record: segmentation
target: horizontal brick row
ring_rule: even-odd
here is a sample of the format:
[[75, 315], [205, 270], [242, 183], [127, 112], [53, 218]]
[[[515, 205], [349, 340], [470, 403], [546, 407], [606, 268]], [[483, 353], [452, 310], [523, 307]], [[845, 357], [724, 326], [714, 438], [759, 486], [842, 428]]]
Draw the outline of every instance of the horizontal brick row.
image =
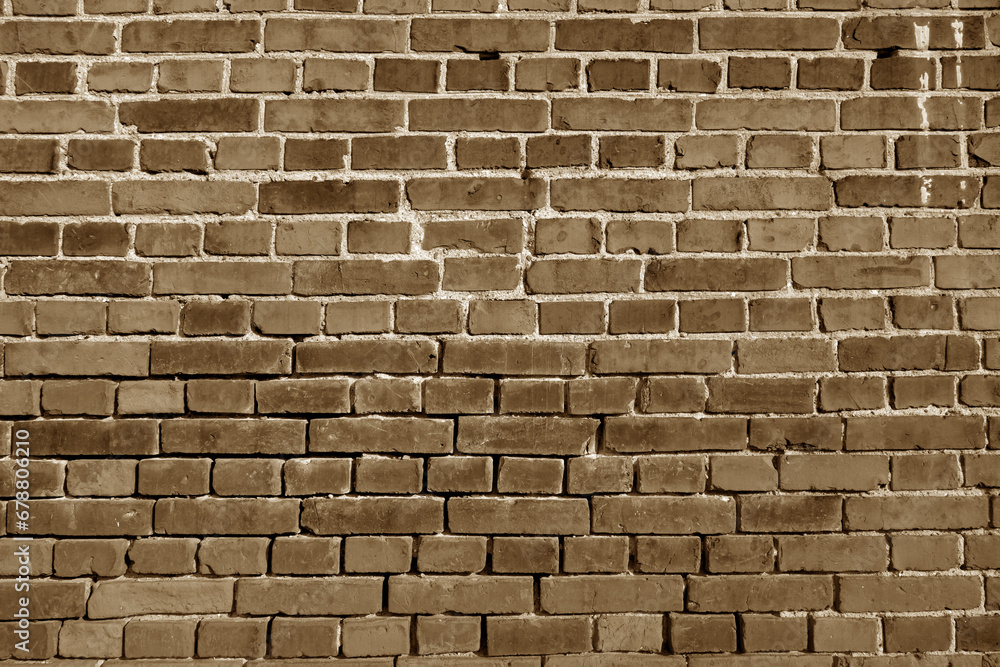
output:
[[[762, 450], [969, 450], [987, 447], [998, 448], [999, 420], [976, 415], [895, 414], [870, 416], [772, 417], [713, 417], [634, 415], [606, 417], [600, 437], [597, 419], [575, 417], [507, 416], [463, 416], [455, 418], [385, 417], [279, 418], [263, 419], [213, 418], [133, 419], [109, 421], [65, 419], [15, 423], [17, 427], [38, 433], [45, 441], [34, 446], [36, 456], [154, 456], [160, 454], [255, 454], [294, 455], [306, 452], [507, 455], [542, 456], [577, 456], [594, 453], [598, 443], [603, 454], [757, 449]], [[197, 407], [219, 414], [249, 412], [252, 405], [241, 406], [237, 389], [253, 390], [235, 383], [210, 381], [188, 385], [189, 403], [198, 398]], [[975, 484], [989, 485], [996, 477], [994, 456], [967, 456], [967, 477]], [[753, 465], [761, 484], [777, 484], [773, 461], [767, 457], [730, 459], [721, 458], [719, 465]], [[310, 403], [282, 387], [271, 387], [264, 383], [257, 386], [258, 404], [265, 412], [269, 401], [299, 399], [307, 411]], [[941, 465], [942, 479], [958, 480], [955, 456], [928, 456], [923, 459]], [[690, 457], [691, 490], [704, 489], [704, 458]], [[829, 463], [838, 474], [852, 471], [851, 456], [815, 457], [814, 464]], [[423, 478], [418, 461], [384, 464], [418, 480]], [[562, 480], [562, 464], [536, 463], [551, 478]], [[326, 398], [332, 414], [347, 409], [346, 396]], [[858, 462], [872, 466], [885, 458], [854, 458]], [[629, 459], [618, 459], [606, 471], [615, 471]], [[345, 382], [330, 381], [330, 389], [347, 387]], [[612, 490], [630, 491], [631, 482], [623, 489], [617, 481]], [[837, 468], [837, 458], [844, 460], [845, 469]], [[571, 407], [576, 392], [570, 383]], [[87, 436], [83, 441], [74, 438], [75, 432]]]
[[[131, 248], [139, 257], [268, 256], [341, 255], [346, 244], [346, 254], [381, 255], [409, 253], [420, 249], [444, 254], [443, 270], [475, 264], [514, 267], [510, 258], [478, 257], [482, 254], [520, 255], [526, 251], [537, 257], [548, 255], [671, 255], [675, 253], [738, 253], [742, 251], [778, 253], [813, 252], [820, 254], [849, 252], [882, 253], [895, 250], [932, 251], [959, 247], [965, 250], [1000, 249], [1000, 217], [973, 213], [956, 217], [864, 216], [781, 217], [741, 219], [630, 220], [583, 217], [540, 217], [527, 223], [519, 218], [410, 221], [329, 220], [253, 221], [227, 220], [198, 223], [141, 221], [136, 223], [102, 222], [0, 221], [0, 236], [5, 254], [15, 257], [42, 256], [90, 257], [97, 256], [125, 257]], [[907, 260], [907, 254], [891, 258], [852, 256], [835, 260], [846, 265]], [[412, 240], [417, 229], [422, 237], [419, 245]], [[990, 262], [987, 257], [963, 261]], [[799, 259], [800, 265], [818, 260]], [[928, 260], [909, 257], [911, 263]], [[827, 258], [822, 264], [835, 264]]]
[[[32, 174], [60, 173], [63, 158], [67, 171], [130, 172], [137, 168], [148, 173], [214, 173], [218, 171], [338, 171], [349, 167], [355, 170], [448, 170], [452, 162], [459, 170], [581, 168], [608, 170], [643, 168], [690, 170], [738, 168], [756, 169], [810, 169], [819, 157], [823, 170], [852, 168], [957, 169], [964, 167], [963, 146], [970, 166], [990, 167], [1000, 164], [1000, 143], [993, 134], [971, 134], [967, 143], [959, 136], [948, 134], [907, 134], [890, 141], [895, 158], [887, 164], [886, 140], [881, 136], [841, 135], [806, 136], [754, 135], [743, 141], [735, 133], [669, 138], [654, 134], [600, 134], [596, 148], [591, 134], [559, 133], [525, 138], [483, 138], [459, 137], [451, 150], [445, 135], [415, 134], [394, 138], [380, 136], [322, 139], [283, 138], [279, 135], [219, 137], [213, 145], [202, 139], [145, 139], [138, 145], [129, 139], [70, 139], [63, 150], [56, 139], [26, 138], [0, 138], [0, 172]], [[127, 213], [123, 200], [115, 202], [115, 212]], [[120, 189], [158, 186], [133, 184]]]
[[[845, 454], [713, 455], [672, 454], [634, 457], [617, 455], [560, 459], [502, 455], [511, 453], [534, 454], [506, 443], [468, 443], [459, 438], [458, 456], [429, 458], [348, 457], [280, 458], [190, 458], [183, 454], [247, 454], [259, 449], [270, 455], [287, 455], [295, 449], [293, 441], [278, 447], [251, 443], [239, 448], [223, 443], [204, 452], [191, 451], [168, 439], [164, 433], [164, 458], [119, 459], [99, 465], [92, 460], [38, 460], [31, 464], [36, 498], [89, 497], [97, 498], [194, 496], [241, 497], [414, 494], [425, 492], [459, 494], [586, 495], [616, 493], [671, 494], [790, 492], [926, 491], [1000, 488], [1000, 454], [933, 453], [886, 455], [858, 453]], [[841, 521], [840, 496], [744, 496], [737, 501], [742, 510], [739, 527], [742, 532], [783, 532], [836, 530], [899, 530], [981, 528], [988, 523], [987, 498], [972, 496], [945, 497], [847, 498], [845, 520]], [[395, 448], [375, 441], [366, 447], [330, 446], [330, 441], [313, 442], [310, 452], [401, 451], [410, 454], [448, 454], [452, 446], [426, 440]], [[0, 498], [15, 496], [15, 465], [0, 463]], [[612, 498], [604, 509], [612, 514], [631, 502], [637, 507], [654, 507], [654, 500]], [[753, 423], [752, 447], [766, 438], [768, 424]], [[362, 523], [342, 522], [328, 532], [359, 532]], [[205, 498], [205, 503], [231, 515], [240, 507]], [[380, 504], [406, 513], [407, 500], [383, 499]], [[363, 509], [365, 500], [330, 506], [343, 512]], [[546, 442], [545, 452], [569, 453], [572, 442], [557, 448]], [[795, 508], [810, 509], [810, 518], [790, 519]], [[732, 532], [734, 524], [722, 522], [708, 532]], [[740, 442], [719, 442], [713, 449], [740, 449]], [[94, 454], [94, 450], [75, 452], [63, 448], [48, 455]], [[466, 533], [464, 520], [455, 516], [452, 530]], [[877, 514], [885, 509], [902, 513], [888, 521]], [[616, 532], [596, 519], [594, 532]], [[849, 445], [860, 424], [848, 421]], [[529, 500], [506, 499], [514, 511]], [[433, 508], [432, 499], [415, 500], [411, 504]], [[692, 508], [699, 503], [693, 500], [677, 505], [677, 510]], [[144, 455], [152, 452], [118, 450], [119, 455]], [[672, 533], [679, 524], [663, 521], [662, 526]], [[48, 534], [59, 534], [60, 527], [48, 522]], [[563, 527], [576, 534], [581, 524]], [[957, 512], [957, 516], [942, 518], [941, 512]], [[692, 445], [667, 451], [699, 449]]]
[[[682, 57], [664, 59], [627, 57], [586, 59], [536, 56], [506, 56], [493, 58], [406, 59], [399, 57], [376, 57], [374, 67], [367, 61], [354, 58], [314, 58], [250, 57], [229, 59], [177, 59], [119, 62], [110, 59], [95, 61], [84, 71], [71, 61], [18, 60], [7, 66], [15, 72], [14, 95], [77, 94], [82, 81], [89, 93], [242, 93], [246, 94], [369, 91], [427, 93], [471, 91], [593, 91], [711, 93], [749, 89], [817, 91], [902, 90], [999, 90], [1000, 82], [992, 73], [1000, 61], [996, 55], [939, 56], [927, 55], [883, 58], [845, 57], [731, 56], [727, 59]], [[581, 51], [600, 50], [583, 43]], [[232, 100], [232, 109], [241, 106]]]
[[[9, 41], [0, 54], [38, 53], [102, 55], [121, 53], [246, 53], [261, 45], [264, 51], [327, 51], [373, 53], [410, 51], [417, 52], [543, 52], [553, 47], [559, 51], [639, 51], [659, 53], [693, 53], [696, 33], [701, 51], [728, 50], [832, 50], [841, 45], [851, 50], [918, 49], [915, 25], [928, 31], [925, 49], [978, 50], [987, 46], [987, 19], [980, 15], [943, 14], [921, 20], [912, 16], [847, 17], [842, 21], [834, 17], [772, 17], [738, 16], [691, 19], [649, 18], [639, 23], [625, 18], [588, 18], [549, 20], [533, 18], [505, 19], [433, 18], [415, 17], [410, 20], [270, 16], [264, 20], [247, 17], [206, 20], [183, 17], [176, 20], [130, 19], [123, 24], [119, 41], [112, 21], [59, 19], [4, 21], [4, 31]], [[989, 42], [996, 44], [995, 17], [990, 18]]]
[[[650, 0], [647, 4], [636, 0], [584, 0], [574, 3], [570, 0], [509, 0], [501, 6], [500, 0], [474, 0], [466, 3], [452, 0], [301, 0], [228, 0], [221, 7], [209, 0], [130, 0], [111, 3], [106, 0], [84, 0], [82, 14], [97, 15], [148, 14], [151, 10], [154, 15], [170, 18], [175, 14], [192, 14], [203, 17], [207, 14], [270, 14], [276, 12], [299, 11], [331, 16], [356, 14], [422, 16], [429, 13], [454, 13], [476, 16], [493, 13], [530, 12], [520, 17], [537, 16], [539, 12], [559, 13], [570, 12], [593, 16], [636, 13], [646, 9], [655, 12], [678, 12], [710, 9], [740, 11], [755, 10], [795, 10], [852, 11], [867, 7], [874, 9], [911, 8], [943, 9], [950, 12], [946, 5], [930, 0], [914, 4], [905, 4], [884, 0], [840, 0], [836, 2], [821, 2], [810, 0], [789, 3], [784, 0], [756, 0], [749, 4], [732, 1], [700, 0], [691, 3], [677, 0]], [[70, 16], [78, 14], [78, 7], [70, 0], [51, 1], [39, 4], [28, 0], [12, 0], [13, 16]], [[980, 8], [975, 2], [956, 3], [957, 9], [974, 10]]]
[[[983, 296], [954, 299], [948, 294], [928, 296], [909, 295], [857, 298], [824, 297], [815, 301], [808, 298], [727, 298], [578, 300], [543, 301], [517, 300], [402, 299], [392, 302], [294, 300], [290, 301], [229, 299], [221, 300], [155, 301], [115, 300], [107, 303], [55, 300], [32, 301], [12, 299], [0, 305], [0, 334], [11, 337], [122, 334], [181, 334], [192, 337], [248, 334], [252, 331], [263, 336], [370, 334], [453, 334], [467, 332], [474, 335], [507, 334], [634, 334], [776, 332], [816, 332], [818, 325], [822, 331], [953, 330], [958, 322], [965, 331], [994, 331], [1000, 329], [997, 297]], [[762, 341], [755, 347], [760, 351], [770, 346], [816, 350], [832, 349], [834, 342], [802, 338], [794, 342]], [[811, 370], [829, 370], [830, 364], [820, 364]], [[747, 339], [744, 354], [756, 346]]]
[[[461, 258], [445, 259], [444, 268], [432, 259], [373, 259], [363, 258], [240, 263], [220, 261], [161, 261], [61, 259], [12, 259], [4, 277], [3, 285], [10, 295], [83, 295], [106, 294], [114, 296], [205, 295], [426, 295], [440, 291], [488, 291], [515, 290], [521, 281], [522, 267], [516, 258]], [[537, 259], [523, 269], [527, 292], [535, 294], [565, 294], [659, 292], [782, 291], [790, 287], [847, 290], [935, 287], [946, 290], [990, 289], [1000, 287], [1000, 257], [979, 253], [962, 255], [902, 255], [896, 254], [837, 256], [823, 254], [792, 257], [678, 257], [642, 259], [623, 257]], [[950, 302], [946, 295], [912, 296], [913, 312], [930, 310]], [[439, 300], [433, 304], [446, 312], [453, 301]], [[491, 266], [502, 275], [482, 275]], [[465, 275], [462, 271], [480, 271], [478, 277]]]
[[[373, 614], [382, 610], [383, 588], [387, 589], [387, 612], [402, 614], [521, 614], [534, 612], [531, 576], [498, 576], [398, 575], [385, 578], [374, 576], [328, 576], [321, 582], [286, 575], [261, 578], [145, 578], [96, 582], [89, 594], [82, 579], [38, 581], [38, 595], [49, 603], [39, 618], [76, 618], [103, 619], [155, 614], [168, 615], [216, 614], [233, 608], [248, 616], [328, 616]], [[983, 603], [984, 578], [978, 574], [935, 575], [811, 574], [776, 574], [763, 579], [752, 575], [688, 576], [647, 574], [632, 576], [594, 574], [568, 577], [540, 577], [540, 611], [559, 614], [685, 611], [711, 613], [838, 610], [848, 612], [932, 612], [933, 604], [923, 596], [935, 595], [955, 610], [974, 610]], [[201, 542], [198, 558], [254, 573], [260, 560], [266, 568], [266, 542], [253, 538], [209, 538]], [[313, 555], [312, 565], [317, 570], [319, 556], [339, 560], [341, 540], [304, 537], [275, 538], [271, 561], [301, 562]], [[409, 556], [410, 544], [403, 538], [348, 537], [344, 542], [347, 559]], [[69, 540], [55, 558], [78, 562], [90, 552], [108, 561], [121, 560], [129, 543], [125, 540], [92, 540], [81, 545]], [[691, 550], [683, 538], [642, 538], [643, 551]], [[158, 538], [134, 541], [148, 553], [156, 540], [161, 550], [173, 549], [175, 559], [183, 560], [184, 539]], [[830, 545], [829, 537], [793, 537], [808, 550]], [[453, 553], [460, 549], [478, 538], [450, 538]], [[613, 539], [609, 538], [566, 538], [567, 545]], [[640, 609], [627, 609], [631, 595], [642, 595]], [[837, 538], [837, 549], [844, 549], [848, 538]], [[834, 581], [840, 586], [839, 600], [834, 599]], [[495, 595], [477, 597], [476, 590], [486, 590]], [[420, 549], [435, 543], [421, 537]], [[708, 543], [737, 538], [705, 538]], [[303, 595], [312, 586], [315, 595]], [[586, 652], [589, 647], [570, 652]]]
[[[499, 658], [438, 657], [434, 654], [487, 649], [490, 656], [589, 653], [547, 658], [546, 665], [569, 665], [584, 659], [588, 665], [609, 666], [629, 658], [640, 664], [707, 667], [716, 665], [747, 666], [766, 660], [783, 667], [833, 665], [833, 652], [873, 652], [882, 636], [892, 653], [903, 653], [915, 647], [937, 649], [956, 643], [960, 650], [980, 651], [995, 648], [988, 634], [997, 630], [996, 616], [909, 616], [840, 618], [821, 615], [774, 616], [750, 611], [737, 614], [645, 613], [586, 615], [506, 615], [482, 619], [476, 615], [436, 615], [354, 618], [292, 616], [229, 618], [188, 616], [160, 619], [39, 621], [35, 627], [41, 636], [34, 659], [84, 653], [109, 658], [197, 658], [191, 665], [217, 664], [229, 656], [271, 657], [261, 665], [309, 664], [308, 660], [291, 660], [287, 658], [345, 656], [340, 659], [397, 654], [408, 649], [412, 633], [423, 657], [401, 657], [395, 664], [414, 667], [448, 664], [476, 667], [498, 664]], [[914, 581], [903, 594], [923, 594], [952, 588], [958, 592], [964, 581]], [[540, 667], [541, 657], [505, 658], [502, 663], [514, 667]], [[278, 588], [285, 595], [294, 594], [298, 583], [276, 578], [267, 590]], [[734, 651], [739, 639], [753, 654], [739, 657], [696, 655]], [[249, 580], [236, 581], [236, 599], [258, 593]], [[780, 657], [766, 651], [802, 650], [811, 645], [818, 654]], [[393, 658], [370, 658], [352, 663], [378, 667], [392, 667]], [[681, 655], [655, 659], [648, 654], [665, 650], [694, 654], [687, 663]], [[863, 577], [843, 577], [843, 584], [857, 589], [872, 582]], [[335, 579], [321, 589], [326, 596], [347, 588]], [[887, 657], [886, 665], [904, 665], [910, 657]], [[389, 579], [389, 590], [407, 585], [401, 580]], [[228, 585], [232, 597], [233, 580], [219, 582]], [[477, 581], [489, 591], [498, 587]], [[346, 589], [356, 600], [360, 591]], [[801, 577], [787, 584], [804, 583]], [[91, 598], [104, 591], [97, 587]], [[137, 590], [150, 586], [134, 585]]]
[[[398, 99], [312, 97], [262, 100], [236, 97], [167, 98], [121, 101], [116, 108], [119, 122], [141, 133], [196, 132], [253, 133], [261, 123], [267, 132], [393, 133], [405, 129], [417, 132], [477, 132], [542, 133], [550, 129], [564, 131], [684, 132], [696, 130], [771, 130], [820, 132], [885, 130], [966, 131], [995, 127], [997, 101], [974, 96], [956, 97], [925, 92], [915, 95], [869, 95], [842, 100], [838, 113], [837, 100], [811, 96], [785, 96], [754, 100], [738, 97], [689, 99], [676, 96], [623, 98], [600, 95], [585, 97], [560, 96], [553, 99], [516, 99], [503, 97]], [[80, 131], [97, 134], [115, 131], [116, 106], [104, 100], [43, 100], [25, 98], [0, 100], [0, 133], [53, 134]]]
[[[151, 375], [279, 375], [291, 373], [293, 352], [297, 374], [373, 373], [408, 374], [471, 374], [525, 376], [578, 376], [590, 371], [598, 375], [637, 374], [719, 374], [733, 369], [733, 341], [710, 339], [648, 339], [587, 342], [490, 339], [444, 341], [439, 365], [438, 342], [426, 339], [316, 340], [297, 343], [282, 341], [192, 340], [114, 341], [54, 340], [8, 342], [4, 347], [5, 373], [8, 377], [57, 375], [141, 377]], [[774, 338], [742, 341], [737, 345], [737, 369], [745, 373], [813, 373], [839, 370], [848, 372], [934, 370], [956, 371], [999, 368], [997, 340], [987, 339], [984, 347], [972, 336], [934, 334], [891, 337], [860, 336], [828, 341], [800, 338]], [[778, 390], [816, 381], [811, 378], [712, 378], [708, 382], [734, 385], [749, 383]], [[612, 380], [581, 380], [581, 387], [591, 382], [595, 388]], [[969, 394], [988, 394], [968, 387]], [[971, 378], [967, 384], [982, 382]]]
[[[709, 177], [692, 180], [639, 178], [528, 179], [463, 177], [411, 178], [405, 185], [405, 197], [414, 211], [514, 211], [543, 209], [548, 201], [556, 211], [598, 211], [644, 213], [680, 213], [688, 211], [826, 210], [836, 203], [843, 207], [973, 208], [981, 201], [984, 208], [1000, 208], [1000, 179], [944, 175], [871, 175], [842, 177], [835, 182], [823, 177]], [[65, 216], [225, 214], [244, 214], [256, 208], [260, 214], [285, 215], [328, 213], [398, 213], [401, 199], [399, 182], [390, 180], [318, 181], [291, 180], [259, 184], [241, 181], [141, 180], [115, 182], [68, 180], [18, 180], [6, 184], [6, 199], [0, 203], [0, 216]]]
[[[872, 410], [967, 406], [973, 408], [1000, 407], [1000, 384], [992, 374], [978, 375], [927, 375], [839, 377], [835, 376], [784, 378], [760, 377], [709, 378], [673, 376], [583, 378], [566, 381], [555, 379], [504, 379], [453, 377], [342, 378], [277, 380], [195, 379], [189, 381], [72, 379], [43, 381], [16, 379], [0, 381], [0, 416], [103, 416], [209, 414], [329, 414], [426, 413], [432, 415], [457, 414], [523, 413], [547, 415], [610, 415], [632, 413], [742, 413], [765, 412], [801, 414]], [[951, 417], [957, 423], [972, 417]], [[941, 418], [923, 417], [930, 424]], [[746, 391], [756, 392], [752, 398], [741, 394]], [[914, 418], [898, 415], [904, 422]]]
[[[796, 535], [647, 536], [487, 537], [471, 535], [369, 536], [324, 537], [312, 535], [270, 537], [165, 537], [82, 539], [37, 538], [32, 566], [32, 576], [65, 579], [86, 576], [117, 580], [100, 584], [110, 592], [131, 587], [153, 591], [153, 596], [117, 601], [107, 594], [100, 611], [91, 608], [91, 618], [148, 614], [195, 612], [175, 598], [153, 599], [157, 593], [198, 587], [198, 580], [172, 578], [200, 573], [221, 576], [276, 576], [401, 574], [414, 573], [483, 575], [483, 581], [502, 584], [504, 575], [571, 574], [611, 574], [627, 572], [631, 561], [641, 573], [682, 575], [781, 572], [931, 572], [970, 568], [996, 568], [998, 534], [948, 534], [837, 535], [828, 533]], [[425, 596], [400, 598], [392, 611], [411, 613], [439, 613], [441, 608], [428, 608]], [[466, 608], [444, 610], [465, 613], [486, 613], [494, 602], [472, 598], [465, 600]], [[520, 595], [515, 608], [508, 607], [504, 612], [533, 611], [533, 604]], [[14, 557], [5, 555], [2, 572], [13, 577], [18, 569]], [[411, 591], [417, 578], [389, 578]], [[522, 587], [531, 577], [513, 576], [508, 580]], [[458, 578], [437, 577], [437, 581], [463, 585]], [[898, 608], [889, 610], [857, 609], [853, 611], [918, 611]], [[445, 593], [431, 584], [425, 591]], [[4, 546], [14, 546], [10, 538], [2, 539]], [[675, 588], [681, 577], [668, 578]], [[116, 579], [127, 573], [137, 578]], [[865, 578], [849, 574], [848, 579], [861, 580]]]

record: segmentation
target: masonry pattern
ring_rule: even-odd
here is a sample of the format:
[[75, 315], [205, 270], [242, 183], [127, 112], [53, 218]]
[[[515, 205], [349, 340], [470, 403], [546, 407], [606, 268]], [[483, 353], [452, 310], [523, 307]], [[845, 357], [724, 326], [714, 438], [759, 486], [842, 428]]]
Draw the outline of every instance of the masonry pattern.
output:
[[[0, 0], [0, 585], [0, 661], [73, 667], [320, 667], [998, 667], [1000, 648], [1000, 4], [983, 0]], [[30, 534], [32, 648], [16, 651], [16, 538]], [[18, 433], [30, 433], [30, 527], [18, 527]]]

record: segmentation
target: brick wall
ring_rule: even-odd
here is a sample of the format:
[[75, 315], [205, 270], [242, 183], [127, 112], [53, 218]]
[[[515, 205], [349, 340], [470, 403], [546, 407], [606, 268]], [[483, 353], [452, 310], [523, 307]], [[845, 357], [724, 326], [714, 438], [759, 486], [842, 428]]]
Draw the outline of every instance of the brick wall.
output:
[[[0, 660], [31, 659], [71, 667], [208, 665], [270, 667], [337, 664], [379, 667], [989, 667], [1000, 665], [1000, 44], [997, 0], [696, 0], [0, 0], [0, 334], [3, 352], [0, 410]], [[18, 650], [17, 550], [31, 534], [30, 650]], [[28, 527], [16, 501], [29, 454]]]

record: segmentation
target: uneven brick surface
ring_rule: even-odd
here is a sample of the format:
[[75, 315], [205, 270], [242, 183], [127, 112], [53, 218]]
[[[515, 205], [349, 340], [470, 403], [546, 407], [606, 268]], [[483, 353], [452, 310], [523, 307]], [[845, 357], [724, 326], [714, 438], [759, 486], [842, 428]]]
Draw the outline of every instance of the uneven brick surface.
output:
[[[0, 664], [90, 667], [320, 667], [1000, 667], [1000, 3], [996, 0], [0, 0]], [[30, 643], [20, 643], [19, 609], [30, 607]], [[31, 565], [17, 562], [22, 545], [31, 544]]]

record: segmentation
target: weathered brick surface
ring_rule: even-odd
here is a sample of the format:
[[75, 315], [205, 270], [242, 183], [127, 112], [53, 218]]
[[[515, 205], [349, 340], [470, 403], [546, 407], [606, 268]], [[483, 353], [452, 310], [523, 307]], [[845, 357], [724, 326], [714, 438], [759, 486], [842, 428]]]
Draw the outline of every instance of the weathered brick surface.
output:
[[1000, 632], [1000, 379], [1000, 20], [994, 0], [4, 0], [0, 5], [0, 589], [18, 583], [17, 537], [31, 536], [31, 649], [16, 648], [18, 596], [0, 596], [0, 661], [5, 664], [305, 667], [335, 662], [376, 667], [996, 667]]

